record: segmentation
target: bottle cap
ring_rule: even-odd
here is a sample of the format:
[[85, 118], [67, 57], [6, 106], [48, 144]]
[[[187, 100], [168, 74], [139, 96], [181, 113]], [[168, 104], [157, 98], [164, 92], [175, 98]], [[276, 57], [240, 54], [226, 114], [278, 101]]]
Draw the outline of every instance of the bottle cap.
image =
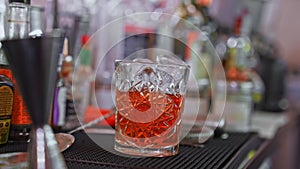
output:
[[17, 2], [26, 4], [30, 4], [30, 1], [32, 0], [9, 0], [9, 3]]
[[81, 44], [84, 45], [89, 41], [90, 37], [89, 35], [82, 35], [81, 40]]
[[69, 47], [68, 38], [66, 38], [64, 39], [63, 50], [63, 54], [64, 56], [68, 56], [69, 54]]

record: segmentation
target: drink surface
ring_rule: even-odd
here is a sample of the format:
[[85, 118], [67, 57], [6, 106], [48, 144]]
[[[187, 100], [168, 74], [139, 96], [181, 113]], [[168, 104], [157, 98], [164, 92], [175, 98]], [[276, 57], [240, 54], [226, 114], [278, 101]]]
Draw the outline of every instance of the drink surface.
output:
[[130, 145], [137, 147], [146, 147], [157, 148], [165, 146], [177, 145], [179, 141], [180, 121], [181, 112], [183, 104], [183, 97], [180, 95], [165, 94], [165, 93], [159, 91], [155, 92], [149, 92], [149, 89], [145, 87], [139, 91], [133, 87], [127, 92], [116, 91], [117, 114], [116, 115], [117, 120], [116, 129], [116, 141], [121, 144]]

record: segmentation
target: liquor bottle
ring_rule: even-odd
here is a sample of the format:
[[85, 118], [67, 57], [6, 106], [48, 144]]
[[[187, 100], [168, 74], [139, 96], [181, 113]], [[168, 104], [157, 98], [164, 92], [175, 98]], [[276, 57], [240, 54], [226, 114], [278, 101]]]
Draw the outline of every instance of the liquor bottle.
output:
[[73, 79], [72, 78], [72, 74], [74, 67], [73, 57], [70, 55], [69, 54], [69, 46], [68, 39], [64, 45], [63, 56], [61, 71], [60, 73], [62, 78], [62, 84], [65, 88], [66, 90], [65, 107], [65, 120], [64, 124], [61, 128], [62, 130], [67, 131], [71, 130], [79, 126], [80, 124], [78, 120], [77, 115], [75, 109], [74, 103], [75, 101], [73, 100], [72, 83]]
[[254, 109], [253, 92], [254, 88], [254, 84], [250, 76], [251, 70], [249, 65], [251, 56], [251, 42], [246, 33], [242, 29], [245, 23], [243, 20], [247, 14], [245, 11], [237, 17], [235, 22], [234, 33], [227, 41], [228, 53], [227, 57], [224, 63], [227, 84], [226, 105], [225, 103], [224, 115], [226, 123], [225, 129], [233, 131], [240, 131], [244, 132], [249, 130], [249, 128], [251, 121], [251, 115]]
[[[8, 10], [7, 31], [7, 38], [10, 39], [21, 38], [25, 38], [29, 36], [29, 21], [30, 1], [26, 0], [9, 0]], [[18, 85], [16, 84], [16, 80], [12, 77], [13, 82], [15, 87], [14, 94], [14, 98], [12, 115], [11, 128], [10, 132], [9, 141], [18, 141], [25, 142], [29, 141], [29, 136], [31, 125], [31, 118], [27, 110], [26, 106], [18, 89]]]
[[52, 126], [54, 130], [61, 130], [64, 125], [65, 125], [66, 119], [66, 100], [67, 88], [65, 85], [64, 77], [63, 75], [62, 66], [64, 58], [67, 54], [68, 46], [68, 40], [69, 39], [65, 38], [63, 47], [63, 51], [60, 55], [60, 58], [58, 66], [58, 71], [59, 77], [57, 85], [55, 92], [53, 106], [52, 114], [51, 119], [51, 126]]
[[227, 80], [230, 81], [250, 81], [249, 76], [248, 74], [250, 70], [250, 68], [248, 64], [251, 56], [251, 42], [249, 38], [242, 28], [243, 28], [244, 20], [243, 20], [246, 16], [248, 12], [246, 11], [245, 11], [237, 17], [235, 22], [234, 33], [227, 41], [228, 53], [225, 63], [226, 75]]
[[81, 39], [82, 48], [79, 57], [79, 63], [77, 64], [76, 65], [73, 78], [73, 94], [75, 109], [78, 117], [81, 122], [83, 122], [85, 112], [87, 107], [91, 102], [90, 98], [92, 77], [92, 65], [91, 50], [89, 40], [90, 36], [86, 35], [83, 35]]

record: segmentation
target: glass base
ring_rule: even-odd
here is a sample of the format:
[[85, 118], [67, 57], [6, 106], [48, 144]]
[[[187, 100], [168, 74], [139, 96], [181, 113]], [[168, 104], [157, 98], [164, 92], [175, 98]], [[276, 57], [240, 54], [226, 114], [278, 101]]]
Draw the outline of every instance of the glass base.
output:
[[116, 151], [126, 154], [134, 156], [154, 157], [161, 157], [172, 156], [177, 154], [179, 150], [179, 144], [173, 146], [158, 148], [140, 148], [124, 145], [118, 144], [120, 143], [115, 142], [115, 146], [114, 147]]

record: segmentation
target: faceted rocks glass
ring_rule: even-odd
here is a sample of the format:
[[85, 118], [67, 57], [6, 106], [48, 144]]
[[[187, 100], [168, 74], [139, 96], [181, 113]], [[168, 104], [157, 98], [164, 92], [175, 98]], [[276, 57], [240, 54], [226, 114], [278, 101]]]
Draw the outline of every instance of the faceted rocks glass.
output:
[[115, 149], [120, 152], [131, 155], [140, 156], [169, 156], [177, 154], [179, 148], [181, 121], [181, 115], [184, 104], [184, 98], [189, 72], [189, 66], [175, 56], [169, 55], [158, 55], [150, 59], [139, 54], [128, 58], [124, 60], [115, 62], [115, 74], [114, 72], [115, 88], [116, 120]]

